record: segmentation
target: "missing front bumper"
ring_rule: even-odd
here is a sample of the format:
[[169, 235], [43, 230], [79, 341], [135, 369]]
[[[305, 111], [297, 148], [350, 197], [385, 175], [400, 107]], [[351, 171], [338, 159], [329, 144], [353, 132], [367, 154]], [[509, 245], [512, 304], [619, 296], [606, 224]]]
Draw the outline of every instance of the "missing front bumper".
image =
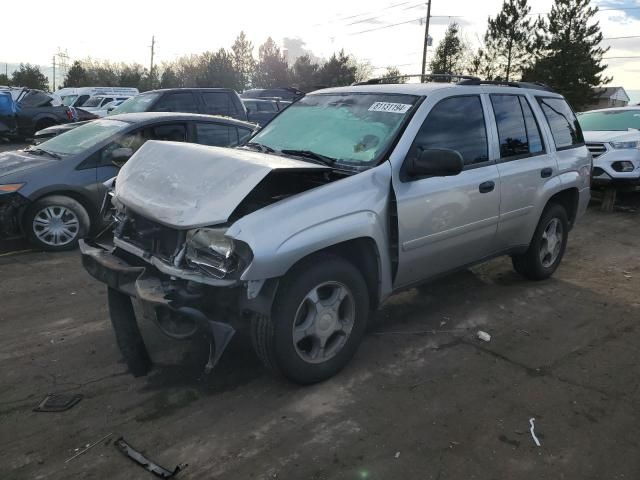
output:
[[[89, 274], [109, 287], [130, 297], [135, 297], [152, 306], [156, 314], [156, 324], [162, 332], [174, 339], [181, 340], [191, 337], [199, 332], [207, 336], [210, 342], [210, 354], [205, 370], [210, 371], [217, 363], [235, 333], [235, 329], [226, 322], [217, 321], [210, 318], [199, 307], [203, 300], [203, 294], [186, 292], [180, 289], [167, 287], [159, 277], [148, 271], [147, 267], [134, 266], [99, 245], [80, 240], [80, 247], [83, 265]], [[193, 322], [196, 327], [192, 332], [187, 328], [187, 332], [169, 331], [161, 320], [168, 317], [174, 319]], [[111, 319], [115, 327], [123, 322]], [[132, 316], [127, 322], [136, 322], [135, 316]], [[138, 342], [138, 348], [145, 348], [143, 342]], [[146, 356], [146, 351], [138, 353]], [[118, 313], [111, 311], [111, 316]]]

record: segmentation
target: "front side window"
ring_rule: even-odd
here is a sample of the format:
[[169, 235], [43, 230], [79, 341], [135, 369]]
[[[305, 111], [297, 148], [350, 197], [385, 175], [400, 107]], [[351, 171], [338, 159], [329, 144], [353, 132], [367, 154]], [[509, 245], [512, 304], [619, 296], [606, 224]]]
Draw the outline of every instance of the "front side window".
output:
[[79, 96], [75, 95], [68, 95], [63, 97], [62, 98], [62, 102], [64, 106], [72, 106], [74, 102], [77, 98]]
[[101, 97], [90, 97], [83, 105], [83, 107], [96, 107], [100, 105], [103, 98]]
[[490, 95], [491, 101], [497, 126], [500, 145], [500, 155], [502, 159], [527, 156], [543, 152], [540, 132], [530, 107], [525, 97], [513, 95]]
[[435, 149], [448, 149], [458, 151], [463, 157], [465, 166], [477, 164], [488, 161], [488, 146], [485, 119], [480, 97], [475, 95], [446, 98], [440, 102], [431, 110], [420, 129], [409, 152], [409, 158], [415, 158], [422, 150]]
[[354, 93], [308, 95], [292, 105], [277, 116], [263, 129], [251, 139], [251, 143], [259, 143], [277, 151], [302, 151], [311, 152], [333, 159], [337, 166], [351, 167], [360, 170], [375, 166], [397, 136], [403, 124], [410, 116], [418, 97], [413, 95], [393, 94]]
[[161, 112], [173, 112], [194, 113], [198, 113], [198, 108], [195, 100], [191, 92], [181, 92], [179, 93], [169, 93], [160, 99], [154, 110]]
[[237, 127], [213, 123], [196, 123], [197, 143], [204, 145], [224, 147], [228, 147], [237, 146], [239, 142]]
[[565, 100], [560, 98], [536, 97], [549, 124], [555, 144], [557, 149], [564, 149], [582, 145], [584, 141], [581, 128], [575, 115]]
[[640, 109], [623, 110], [619, 109], [605, 111], [587, 112], [579, 115], [578, 119], [583, 130], [588, 131], [627, 131], [630, 129], [640, 130]]

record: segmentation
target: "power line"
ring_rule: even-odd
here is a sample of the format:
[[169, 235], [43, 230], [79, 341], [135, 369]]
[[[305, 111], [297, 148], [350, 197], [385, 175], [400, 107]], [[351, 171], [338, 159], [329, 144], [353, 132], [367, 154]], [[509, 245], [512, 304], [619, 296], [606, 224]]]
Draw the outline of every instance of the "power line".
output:
[[611, 37], [606, 37], [602, 39], [604, 40], [614, 40], [625, 39], [629, 39], [640, 38], [640, 35], [631, 35], [633, 36], [629, 36]]
[[616, 59], [640, 59], [640, 56], [614, 56], [610, 57], [602, 57], [603, 60]]

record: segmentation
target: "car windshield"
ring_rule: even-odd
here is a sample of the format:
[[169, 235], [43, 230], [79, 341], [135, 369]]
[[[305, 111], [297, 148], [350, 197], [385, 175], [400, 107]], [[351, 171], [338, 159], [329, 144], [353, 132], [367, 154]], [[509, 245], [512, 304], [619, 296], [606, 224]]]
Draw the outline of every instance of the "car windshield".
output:
[[579, 123], [584, 131], [626, 131], [630, 129], [635, 129], [640, 130], [640, 109], [633, 109], [631, 110], [612, 110], [582, 113], [578, 117]]
[[112, 115], [124, 113], [128, 113], [143, 112], [148, 110], [153, 102], [160, 96], [160, 92], [149, 93], [138, 95], [127, 100], [113, 110], [110, 114]]
[[71, 106], [76, 99], [77, 99], [78, 95], [69, 95], [62, 97], [62, 102], [64, 106]]
[[83, 125], [61, 134], [53, 138], [38, 145], [39, 149], [61, 155], [71, 155], [79, 153], [99, 143], [113, 135], [126, 129], [130, 124], [125, 122], [114, 120], [103, 119], [89, 122]]
[[103, 99], [103, 97], [90, 97], [85, 103], [84, 101], [83, 107], [95, 107], [100, 105], [100, 104]]
[[257, 143], [277, 151], [299, 151], [310, 152], [335, 160], [336, 165], [365, 169], [375, 165], [396, 136], [418, 98], [412, 95], [343, 93], [345, 94], [324, 94], [308, 95], [292, 105], [277, 116], [261, 131], [251, 139], [251, 143]]

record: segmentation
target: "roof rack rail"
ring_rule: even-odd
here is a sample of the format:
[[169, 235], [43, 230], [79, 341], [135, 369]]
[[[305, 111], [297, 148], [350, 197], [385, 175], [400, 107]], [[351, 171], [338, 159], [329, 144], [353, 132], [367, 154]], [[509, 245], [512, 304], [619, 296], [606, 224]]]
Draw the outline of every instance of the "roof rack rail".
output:
[[556, 93], [552, 88], [545, 84], [540, 82], [518, 82], [495, 80], [479, 80], [464, 79], [460, 81], [459, 80], [458, 85], [474, 86], [487, 85], [506, 86], [518, 88], [524, 88], [547, 91]]
[[424, 83], [433, 81], [452, 82], [456, 78], [458, 82], [463, 81], [474, 81], [481, 82], [480, 78], [474, 76], [458, 74], [411, 74], [407, 75], [401, 75], [390, 77], [385, 77], [375, 78], [360, 82], [355, 82], [351, 85], [355, 86], [360, 85], [387, 84], [398, 83], [394, 80], [411, 78], [416, 77], [420, 77], [420, 83]]

